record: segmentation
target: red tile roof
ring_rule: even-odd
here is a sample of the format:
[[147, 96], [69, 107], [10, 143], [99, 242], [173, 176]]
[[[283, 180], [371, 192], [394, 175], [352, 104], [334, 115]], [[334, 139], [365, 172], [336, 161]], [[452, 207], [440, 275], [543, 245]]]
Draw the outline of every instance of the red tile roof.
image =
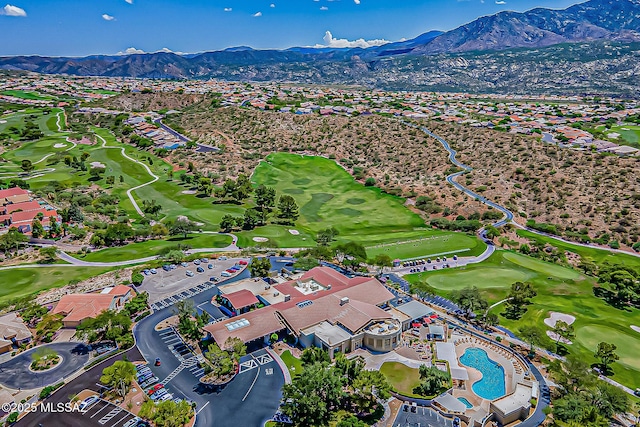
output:
[[115, 296], [108, 294], [71, 294], [64, 295], [53, 310], [52, 313], [56, 314], [60, 313], [65, 315], [64, 321], [81, 321], [88, 318], [94, 318], [102, 312], [109, 309]]
[[27, 195], [28, 193], [27, 191], [22, 189], [18, 187], [14, 187], [8, 189], [0, 190], [0, 199], [14, 196], [19, 195]]
[[42, 209], [40, 205], [37, 201], [29, 201], [27, 202], [15, 203], [6, 205], [5, 208], [7, 213], [10, 213], [18, 211], [29, 211]]
[[230, 302], [234, 308], [239, 309], [259, 303], [259, 301], [253, 293], [246, 289], [244, 289], [239, 291], [228, 294], [221, 295]]

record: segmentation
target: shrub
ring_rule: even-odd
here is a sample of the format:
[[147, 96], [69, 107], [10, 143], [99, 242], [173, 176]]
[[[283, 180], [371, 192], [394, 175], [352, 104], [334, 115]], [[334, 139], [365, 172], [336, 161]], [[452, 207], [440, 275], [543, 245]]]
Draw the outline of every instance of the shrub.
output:
[[12, 424], [16, 422], [18, 418], [19, 414], [19, 412], [12, 412], [8, 417], [6, 421], [7, 424]]
[[56, 390], [64, 385], [64, 382], [60, 382], [53, 385], [44, 387], [41, 391], [39, 395], [39, 399], [44, 399], [48, 397]]

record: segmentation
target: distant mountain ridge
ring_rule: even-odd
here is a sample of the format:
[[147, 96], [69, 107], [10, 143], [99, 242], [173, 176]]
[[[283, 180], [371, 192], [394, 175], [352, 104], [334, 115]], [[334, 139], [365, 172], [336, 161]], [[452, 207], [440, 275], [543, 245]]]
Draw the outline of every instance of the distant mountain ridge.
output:
[[[472, 53], [479, 55], [516, 48], [536, 49], [568, 43], [584, 43], [620, 42], [633, 45], [640, 40], [640, 0], [591, 0], [562, 10], [536, 8], [523, 13], [506, 11], [480, 18], [447, 32], [431, 31], [411, 39], [368, 48], [331, 48], [295, 47], [283, 50], [258, 50], [245, 46], [234, 47], [219, 51], [182, 55], [166, 52], [112, 56], [96, 55], [80, 58], [61, 58], [33, 56], [0, 57], [0, 69], [33, 71], [42, 73], [96, 76], [152, 78], [214, 78], [234, 80], [277, 80], [369, 84], [373, 81], [384, 82], [378, 73], [382, 70], [398, 73], [419, 71], [402, 69], [404, 63], [412, 64], [456, 60], [450, 63], [460, 66], [469, 63], [470, 57], [454, 58]], [[604, 51], [598, 51], [601, 58], [608, 58]], [[411, 81], [406, 81], [407, 88], [411, 88]], [[585, 69], [585, 79], [590, 77]], [[632, 55], [632, 49], [625, 54]]]

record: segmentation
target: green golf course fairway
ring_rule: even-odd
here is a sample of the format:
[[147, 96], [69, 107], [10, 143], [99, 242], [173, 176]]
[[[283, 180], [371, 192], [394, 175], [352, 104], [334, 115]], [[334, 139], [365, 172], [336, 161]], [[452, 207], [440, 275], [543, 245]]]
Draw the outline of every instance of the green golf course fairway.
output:
[[[543, 323], [552, 311], [569, 314], [577, 317], [574, 325], [577, 336], [573, 344], [566, 346], [569, 352], [578, 355], [589, 363], [595, 363], [596, 359], [593, 355], [599, 342], [604, 341], [617, 344], [621, 361], [612, 365], [615, 380], [631, 388], [640, 387], [640, 358], [635, 357], [640, 351], [635, 345], [640, 346], [640, 334], [631, 329], [630, 325], [640, 325], [640, 310], [636, 309], [621, 310], [613, 307], [593, 295], [593, 287], [595, 280], [574, 270], [508, 251], [498, 250], [484, 262], [459, 268], [431, 271], [405, 276], [411, 283], [425, 282], [436, 289], [438, 294], [447, 297], [453, 290], [457, 290], [470, 286], [477, 286], [483, 295], [492, 303], [498, 302], [506, 297], [512, 283], [519, 281], [527, 281], [532, 283], [537, 292], [523, 317], [518, 320], [511, 320], [503, 317], [504, 303], [494, 307], [491, 311], [499, 316], [500, 324], [517, 334], [518, 329], [524, 325], [535, 324], [545, 331], [551, 329]], [[632, 347], [629, 342], [635, 343]]]
[[[317, 231], [334, 226], [339, 232], [337, 242], [353, 240], [369, 247], [388, 242], [414, 241], [418, 239], [433, 238], [425, 241], [367, 249], [369, 256], [386, 252], [391, 258], [408, 258], [448, 251], [470, 249], [464, 254], [477, 255], [485, 250], [484, 244], [474, 237], [459, 233], [443, 232], [426, 228], [423, 220], [404, 206], [404, 200], [381, 192], [378, 188], [365, 186], [355, 181], [352, 176], [332, 160], [316, 156], [307, 156], [285, 153], [271, 154], [258, 165], [252, 177], [254, 185], [264, 184], [275, 188], [278, 194], [289, 194], [295, 199], [299, 207], [300, 216], [293, 227], [261, 227], [246, 234], [240, 232], [240, 244], [255, 246], [252, 237], [264, 237], [270, 239], [268, 246], [301, 247], [315, 246], [313, 239]], [[295, 236], [290, 234], [287, 229], [296, 229], [301, 235]]]
[[101, 262], [113, 262], [122, 261], [158, 255], [162, 249], [171, 248], [177, 248], [178, 245], [187, 245], [193, 248], [222, 248], [231, 244], [232, 240], [231, 236], [226, 235], [210, 234], [204, 234], [190, 235], [185, 239], [181, 237], [175, 237], [164, 240], [152, 240], [136, 243], [131, 243], [123, 246], [113, 247], [92, 252], [85, 255], [71, 255], [84, 261]]
[[71, 281], [81, 281], [114, 269], [106, 267], [62, 267], [50, 266], [52, 267], [32, 268], [18, 268], [14, 269], [0, 270], [0, 281], [3, 285], [0, 288], [0, 301], [16, 298], [37, 293], [43, 290], [59, 287], [67, 285]]

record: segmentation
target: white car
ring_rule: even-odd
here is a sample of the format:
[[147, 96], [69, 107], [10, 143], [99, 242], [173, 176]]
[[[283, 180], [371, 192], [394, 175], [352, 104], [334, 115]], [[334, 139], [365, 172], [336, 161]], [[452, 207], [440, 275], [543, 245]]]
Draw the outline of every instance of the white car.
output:
[[85, 411], [94, 404], [98, 402], [100, 400], [98, 396], [90, 396], [84, 400], [80, 403], [79, 408], [81, 411]]
[[194, 275], [193, 271], [189, 270], [188, 271], [187, 269], [186, 274], [189, 277], [193, 277]]

